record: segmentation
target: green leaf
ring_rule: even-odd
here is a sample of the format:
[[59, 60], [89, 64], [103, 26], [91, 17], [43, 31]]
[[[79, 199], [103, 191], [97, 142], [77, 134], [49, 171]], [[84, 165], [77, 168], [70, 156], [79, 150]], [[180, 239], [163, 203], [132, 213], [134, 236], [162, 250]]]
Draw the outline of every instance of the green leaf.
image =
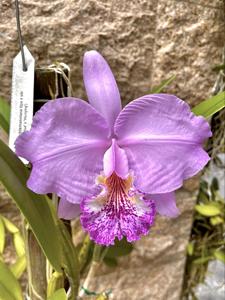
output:
[[11, 272], [12, 272], [17, 279], [19, 279], [25, 270], [26, 268], [26, 260], [25, 255], [18, 257], [16, 262], [12, 265], [10, 267]]
[[150, 90], [150, 94], [156, 94], [162, 92], [164, 88], [168, 86], [168, 85], [173, 82], [176, 77], [176, 75], [174, 75], [170, 77], [169, 78], [164, 80], [157, 86], [153, 87], [151, 91]]
[[67, 300], [67, 296], [65, 291], [64, 289], [60, 289], [58, 290], [49, 298], [47, 299], [50, 300]]
[[220, 224], [224, 223], [224, 219], [223, 218], [219, 216], [214, 216], [216, 217], [211, 217], [210, 220], [210, 222], [212, 226], [216, 226]]
[[209, 186], [207, 181], [203, 180], [200, 182], [200, 189], [206, 192], [208, 191]]
[[223, 251], [219, 250], [216, 250], [214, 253], [214, 257], [219, 260], [223, 262], [225, 265], [225, 253], [223, 249]]
[[219, 64], [221, 65], [216, 65], [211, 69], [214, 71], [216, 71], [225, 70], [225, 64]]
[[225, 107], [225, 92], [222, 92], [202, 102], [193, 108], [192, 111], [195, 115], [200, 115], [206, 118], [208, 118]]
[[210, 217], [219, 215], [221, 213], [220, 209], [216, 206], [212, 204], [205, 204], [203, 205], [196, 205], [195, 208], [198, 213], [204, 216]]
[[0, 215], [0, 254], [2, 254], [4, 250], [5, 244], [5, 227], [2, 219]]
[[187, 252], [189, 256], [192, 256], [194, 252], [194, 244], [191, 242], [189, 242], [187, 246]]
[[215, 176], [212, 180], [210, 188], [212, 192], [220, 190], [219, 189], [219, 183], [217, 178]]
[[61, 233], [61, 240], [63, 252], [63, 268], [66, 275], [69, 281], [71, 292], [69, 298], [70, 300], [76, 299], [77, 293], [78, 295], [79, 285], [79, 270], [80, 270], [77, 251], [75, 247], [72, 242], [71, 236], [70, 236], [68, 231], [63, 222], [59, 220], [58, 222], [60, 231]]
[[115, 243], [115, 245], [109, 247], [106, 256], [108, 258], [112, 258], [116, 257], [123, 256], [130, 254], [133, 249], [133, 245], [132, 244], [127, 242], [125, 238], [120, 241], [116, 240]]
[[109, 296], [111, 293], [111, 291], [107, 292], [104, 292], [96, 296], [95, 300], [106, 300], [110, 299]]
[[12, 295], [12, 297], [7, 299], [8, 300], [10, 299], [23, 300], [22, 291], [20, 286], [17, 280], [13, 274], [10, 270], [4, 263], [0, 261], [0, 282], [3, 287]]
[[20, 233], [21, 232], [16, 232], [13, 236], [13, 240], [15, 249], [17, 254], [19, 257], [24, 255], [25, 253], [25, 245], [24, 240]]
[[47, 298], [51, 297], [54, 293], [57, 290], [63, 287], [64, 287], [64, 278], [63, 273], [55, 272], [52, 274], [47, 286]]
[[118, 263], [116, 258], [104, 257], [104, 259], [103, 260], [106, 265], [113, 268], [114, 266], [115, 268], [118, 264]]
[[208, 256], [206, 257], [201, 257], [194, 260], [193, 263], [199, 265], [200, 264], [204, 264], [208, 262], [210, 260], [214, 258], [212, 256]]
[[1, 281], [0, 283], [0, 299], [3, 300], [10, 300], [8, 299], [12, 300], [16, 300], [14, 296], [6, 289], [4, 285], [2, 285]]
[[27, 220], [31, 228], [46, 256], [51, 264], [57, 271], [61, 272], [61, 246], [59, 238], [59, 232], [56, 223], [56, 217], [54, 220], [53, 213], [52, 204], [48, 198], [44, 196], [36, 194], [29, 190], [26, 186], [26, 182], [29, 176], [28, 170], [12, 151], [0, 140], [0, 180], [3, 184]]
[[9, 134], [9, 130], [10, 114], [10, 107], [6, 100], [4, 100], [4, 99], [0, 97], [0, 127], [2, 127], [4, 131], [8, 134]]
[[10, 221], [6, 218], [4, 217], [2, 217], [4, 223], [6, 228], [10, 233], [14, 234], [18, 232], [19, 232], [19, 230], [17, 226], [16, 226]]
[[209, 194], [204, 191], [202, 191], [200, 190], [198, 197], [199, 200], [201, 200], [201, 202], [208, 202], [210, 198]]

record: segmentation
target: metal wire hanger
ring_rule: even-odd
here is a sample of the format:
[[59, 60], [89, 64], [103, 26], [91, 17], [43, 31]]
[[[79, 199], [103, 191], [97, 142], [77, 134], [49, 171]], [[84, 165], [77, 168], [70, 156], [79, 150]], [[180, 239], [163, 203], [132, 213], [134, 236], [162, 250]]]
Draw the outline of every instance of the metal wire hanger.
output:
[[27, 71], [27, 67], [25, 59], [24, 49], [23, 46], [23, 42], [20, 23], [20, 18], [19, 1], [17, 0], [15, 0], [16, 16], [17, 25], [17, 29], [19, 41], [20, 48], [22, 60], [23, 71], [25, 71], [23, 72]]

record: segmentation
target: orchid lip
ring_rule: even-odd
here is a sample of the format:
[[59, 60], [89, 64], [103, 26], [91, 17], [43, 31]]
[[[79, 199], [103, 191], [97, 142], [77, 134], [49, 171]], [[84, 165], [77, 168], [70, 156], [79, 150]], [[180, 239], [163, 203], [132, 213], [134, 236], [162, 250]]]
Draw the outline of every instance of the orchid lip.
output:
[[102, 176], [98, 176], [97, 183], [101, 186], [102, 190], [97, 197], [93, 197], [90, 199], [85, 199], [81, 204], [81, 222], [85, 230], [89, 232], [91, 239], [100, 244], [105, 245], [110, 245], [114, 243], [115, 238], [122, 239], [123, 236], [126, 236], [128, 241], [132, 242], [139, 239], [141, 235], [146, 235], [149, 231], [150, 227], [153, 225], [155, 213], [155, 208], [154, 201], [149, 200], [147, 201], [144, 200], [144, 194], [141, 193], [133, 186], [133, 177], [129, 174], [127, 178], [123, 179], [114, 172], [108, 177]]

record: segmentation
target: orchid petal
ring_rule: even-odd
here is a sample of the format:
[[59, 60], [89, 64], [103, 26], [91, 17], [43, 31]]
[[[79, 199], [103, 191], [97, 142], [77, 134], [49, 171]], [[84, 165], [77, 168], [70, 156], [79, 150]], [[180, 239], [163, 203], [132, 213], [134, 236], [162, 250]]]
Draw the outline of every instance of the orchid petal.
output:
[[176, 201], [175, 194], [174, 192], [170, 192], [172, 193], [157, 194], [145, 196], [145, 199], [153, 200], [155, 202], [156, 210], [161, 215], [173, 218], [178, 216], [180, 212], [176, 205]]
[[105, 152], [103, 161], [104, 169], [104, 173], [106, 177], [109, 177], [114, 172], [120, 177], [124, 179], [128, 176], [129, 171], [128, 166], [128, 162], [126, 154], [124, 150], [119, 147], [118, 146], [115, 139], [114, 140], [113, 138], [111, 147]]
[[103, 168], [103, 156], [110, 144], [108, 140], [109, 133], [109, 129], [103, 117], [92, 107], [84, 101], [78, 99], [68, 98], [51, 101], [44, 105], [36, 114], [33, 120], [32, 129], [20, 135], [16, 141], [16, 151], [17, 155], [25, 158], [32, 163], [33, 168], [27, 184], [30, 189], [37, 193], [43, 194], [48, 193], [55, 193], [67, 201], [78, 203], [86, 196], [91, 196], [99, 191], [95, 184], [95, 178]]
[[205, 166], [209, 160], [209, 156], [202, 148], [202, 143], [212, 135], [208, 124], [203, 117], [196, 117], [190, 110], [189, 106], [183, 101], [172, 95], [160, 94], [155, 95], [148, 95], [135, 100], [126, 106], [117, 118], [114, 130], [119, 146], [125, 150], [128, 160], [129, 168], [133, 170], [135, 175], [135, 186], [143, 192], [150, 194], [167, 193], [175, 190], [182, 186], [183, 180], [193, 176]]
[[113, 128], [114, 123], [118, 115], [121, 110], [121, 103], [119, 91], [114, 77], [112, 72], [108, 64], [102, 56], [96, 51], [92, 50], [85, 53], [83, 63], [83, 75], [85, 87], [88, 97], [90, 104], [106, 119], [108, 123], [110, 128]]
[[58, 214], [59, 218], [64, 218], [62, 219], [70, 220], [74, 219], [80, 215], [80, 206], [79, 204], [75, 204], [67, 201], [63, 199], [60, 199], [60, 200], [58, 208]]

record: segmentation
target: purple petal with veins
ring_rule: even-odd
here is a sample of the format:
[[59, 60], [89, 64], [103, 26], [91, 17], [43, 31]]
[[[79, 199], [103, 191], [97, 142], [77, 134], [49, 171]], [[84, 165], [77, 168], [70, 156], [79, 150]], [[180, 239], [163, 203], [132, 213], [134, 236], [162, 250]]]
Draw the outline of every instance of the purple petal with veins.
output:
[[68, 201], [75, 203], [79, 203], [86, 196], [93, 196], [98, 192], [98, 188], [95, 184], [95, 179], [103, 168], [103, 156], [110, 144], [108, 139], [109, 133], [109, 129], [103, 117], [92, 107], [84, 101], [77, 99], [68, 98], [64, 99], [59, 99], [46, 103], [36, 114], [34, 118], [31, 130], [20, 135], [16, 141], [16, 154], [25, 158], [32, 163], [32, 171], [27, 184], [30, 189], [37, 193], [43, 194], [48, 193], [55, 193]]
[[83, 61], [83, 75], [85, 88], [87, 93], [90, 104], [104, 117], [112, 130], [114, 125], [115, 120], [121, 110], [121, 105], [120, 94], [113, 74], [109, 66], [103, 57], [96, 51], [92, 50], [85, 53]]
[[144, 96], [128, 104], [121, 112], [116, 121], [114, 130], [119, 147], [125, 150], [128, 160], [129, 168], [133, 170], [135, 178], [135, 185], [142, 191], [149, 194], [167, 193], [175, 190], [182, 186], [184, 180], [198, 173], [209, 161], [209, 157], [202, 147], [204, 141], [212, 135], [208, 124], [203, 117], [196, 117], [190, 110], [189, 106], [183, 101], [173, 95], [161, 94]]

